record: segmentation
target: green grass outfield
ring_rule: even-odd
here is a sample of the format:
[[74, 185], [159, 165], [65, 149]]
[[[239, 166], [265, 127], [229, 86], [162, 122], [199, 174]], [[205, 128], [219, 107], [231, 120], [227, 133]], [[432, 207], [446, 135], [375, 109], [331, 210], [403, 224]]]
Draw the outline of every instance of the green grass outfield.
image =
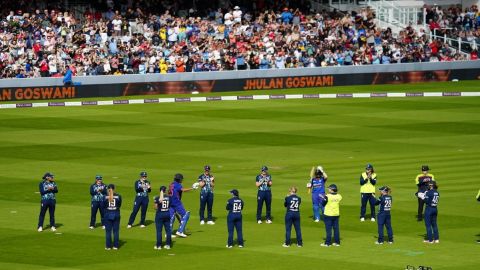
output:
[[[480, 204], [474, 200], [480, 186], [480, 98], [476, 97], [403, 98], [292, 100], [269, 100], [129, 105], [119, 106], [57, 107], [0, 110], [0, 182], [0, 269], [315, 269], [403, 269], [407, 265], [426, 265], [437, 269], [478, 269], [480, 245], [475, 243], [480, 237]], [[183, 194], [184, 205], [193, 212], [188, 227], [189, 238], [175, 239], [173, 250], [153, 250], [155, 239], [154, 223], [143, 229], [137, 227], [127, 230], [126, 223], [132, 208], [134, 195], [133, 184], [141, 170], [147, 171], [155, 189], [170, 182], [176, 172], [182, 172], [186, 176], [185, 187], [194, 182], [205, 164], [210, 164], [216, 179], [214, 214], [217, 224], [200, 226], [198, 216], [199, 198], [198, 191]], [[311, 166], [322, 164], [329, 176], [329, 183], [336, 183], [343, 197], [340, 222], [342, 247], [319, 247], [325, 236], [324, 224], [311, 221], [311, 200], [305, 188]], [[380, 185], [392, 186], [394, 202], [392, 214], [395, 244], [376, 246], [376, 223], [359, 221], [359, 176], [368, 162], [375, 166]], [[115, 183], [123, 199], [120, 237], [123, 243], [119, 251], [104, 251], [104, 230], [89, 230], [90, 201], [89, 188], [96, 174], [102, 174], [106, 183]], [[440, 245], [427, 245], [422, 242], [425, 231], [424, 224], [415, 221], [416, 207], [414, 178], [423, 164], [428, 164], [438, 180], [440, 194], [439, 215]], [[47, 230], [39, 234], [36, 230], [39, 206], [38, 182], [45, 171], [54, 172], [59, 186], [56, 216], [60, 235]], [[283, 248], [284, 234], [284, 214], [283, 199], [291, 185], [298, 185], [303, 202], [301, 209], [304, 248]], [[232, 188], [238, 188], [245, 202], [244, 223], [245, 248], [225, 249], [227, 235], [225, 203]], [[273, 179], [273, 224], [255, 224], [256, 190], [253, 180], [263, 164], [269, 166]], [[155, 215], [151, 204], [146, 219], [152, 221]], [[331, 93], [336, 90], [332, 88], [324, 91]]]

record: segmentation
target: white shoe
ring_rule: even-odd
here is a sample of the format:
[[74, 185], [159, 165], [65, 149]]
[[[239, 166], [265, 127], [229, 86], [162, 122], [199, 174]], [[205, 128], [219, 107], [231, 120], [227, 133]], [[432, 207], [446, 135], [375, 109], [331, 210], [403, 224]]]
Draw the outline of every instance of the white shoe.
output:
[[102, 228], [104, 230], [107, 228], [103, 225]]
[[169, 245], [165, 245], [164, 248], [165, 249], [169, 250], [170, 248], [170, 246]]
[[232, 246], [227, 244], [226, 247], [228, 248], [232, 248]]
[[113, 250], [118, 250], [118, 247], [113, 247]]
[[262, 224], [262, 221], [260, 220], [257, 221], [258, 224]]
[[237, 247], [242, 248], [243, 248], [243, 245], [240, 245]]
[[43, 228], [42, 227], [38, 227], [38, 230], [36, 231], [41, 232], [43, 231]]
[[315, 219], [314, 222], [318, 223], [320, 220], [319, 219]]
[[432, 244], [435, 242], [427, 240], [423, 240], [424, 243]]
[[106, 246], [105, 250], [111, 250], [111, 248], [107, 248]]
[[393, 244], [393, 241], [389, 241], [388, 244]]
[[146, 226], [142, 224], [141, 226], [140, 224], [140, 228], [145, 228]]
[[181, 232], [176, 232], [176, 235], [182, 237], [182, 238], [186, 238], [187, 236], [187, 235]]
[[91, 226], [88, 228], [93, 230], [94, 228], [94, 226]]
[[337, 247], [341, 245], [337, 243], [333, 243], [332, 245], [334, 246], [338, 246]]
[[365, 221], [365, 218], [361, 217], [363, 218], [360, 218], [360, 221], [363, 222]]
[[324, 243], [321, 243], [321, 246], [324, 247], [329, 247], [331, 246]]
[[434, 243], [439, 243], [439, 240], [434, 240]]
[[200, 222], [200, 225], [204, 225], [205, 223], [204, 219], [203, 221], [202, 219]]
[[267, 224], [271, 224], [273, 222], [271, 220], [267, 219], [266, 222]]
[[55, 232], [56, 230], [55, 226], [52, 226], [51, 229], [51, 231]]
[[376, 241], [375, 244], [379, 245], [383, 245], [383, 242], [380, 242]]
[[303, 246], [304, 245], [299, 245], [297, 244], [298, 249], [299, 248], [302, 248]]
[[215, 222], [211, 221], [208, 221], [207, 224], [210, 225], [215, 225]]
[[290, 247], [291, 246], [284, 243], [282, 246], [286, 248]]
[[371, 222], [375, 222], [376, 220], [376, 219], [372, 217], [371, 220]]
[[157, 250], [161, 250], [162, 249], [161, 246], [154, 246], [154, 249]]
[[132, 227], [132, 225], [127, 225], [127, 229], [133, 228]]

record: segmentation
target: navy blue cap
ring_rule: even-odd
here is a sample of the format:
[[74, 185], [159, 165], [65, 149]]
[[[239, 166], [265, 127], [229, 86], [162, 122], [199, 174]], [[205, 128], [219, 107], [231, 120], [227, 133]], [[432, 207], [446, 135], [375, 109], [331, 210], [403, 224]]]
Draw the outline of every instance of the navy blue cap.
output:
[[110, 189], [115, 189], [115, 185], [113, 184], [109, 184], [107, 188]]
[[95, 178], [97, 180], [103, 180], [103, 177], [100, 175], [96, 175]]
[[388, 191], [389, 188], [387, 186], [383, 186], [379, 188], [379, 191]]
[[205, 171], [210, 171], [211, 167], [209, 165], [205, 165], [204, 168]]
[[44, 179], [44, 180], [48, 177], [52, 177], [53, 179], [54, 175], [52, 173], [48, 172], [46, 173], [45, 173], [42, 179]]
[[166, 186], [161, 186], [159, 190], [164, 192], [165, 194], [166, 190]]
[[328, 186], [328, 189], [331, 189], [336, 192], [338, 190], [336, 185], [334, 184], [332, 184]]
[[369, 164], [366, 165], [366, 169], [369, 170], [367, 169], [373, 170], [373, 165], [369, 163]]
[[268, 167], [266, 166], [262, 166], [261, 171], [268, 171]]
[[429, 171], [430, 170], [428, 165], [423, 165], [421, 168], [422, 171]]
[[147, 177], [147, 172], [143, 171], [140, 173], [141, 178], [142, 177]]
[[237, 197], [239, 196], [239, 191], [236, 189], [234, 189], [230, 191], [230, 193]]

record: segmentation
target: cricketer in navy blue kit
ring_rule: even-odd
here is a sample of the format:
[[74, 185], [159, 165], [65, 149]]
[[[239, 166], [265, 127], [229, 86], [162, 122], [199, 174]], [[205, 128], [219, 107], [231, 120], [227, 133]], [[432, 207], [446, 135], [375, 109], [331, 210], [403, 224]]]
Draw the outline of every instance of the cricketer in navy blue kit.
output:
[[391, 190], [388, 186], [384, 186], [379, 189], [381, 193], [380, 198], [376, 200], [376, 205], [379, 205], [379, 211], [377, 216], [378, 230], [378, 240], [374, 243], [379, 244], [383, 244], [384, 240], [384, 227], [386, 228], [388, 237], [388, 243], [393, 245], [393, 232], [391, 224], [391, 212], [392, 204], [393, 200], [390, 194]]
[[266, 209], [266, 223], [272, 223], [271, 218], [271, 210], [272, 192], [271, 194], [272, 178], [268, 171], [267, 166], [263, 166], [261, 170], [261, 174], [256, 176], [256, 185], [258, 189], [257, 198], [257, 223], [260, 224], [262, 223], [261, 215], [262, 213], [263, 204], [265, 201]]
[[286, 236], [285, 241], [282, 247], [289, 247], [291, 243], [291, 231], [292, 225], [294, 226], [296, 233], [297, 246], [302, 248], [303, 244], [301, 231], [300, 224], [300, 210], [301, 198], [296, 195], [297, 191], [297, 187], [291, 187], [289, 190], [289, 195], [285, 198], [284, 205], [286, 208], [285, 222]]
[[[435, 178], [433, 174], [429, 173], [430, 169], [428, 165], [423, 165], [421, 168], [422, 173], [417, 175], [415, 179], [415, 182], [417, 186], [417, 193], [424, 193], [428, 190], [428, 186], [430, 182], [431, 181], [435, 181]], [[423, 199], [419, 198], [418, 199], [418, 206], [417, 221], [422, 221], [424, 207], [425, 203]]]
[[228, 233], [227, 248], [233, 248], [233, 240], [234, 228], [237, 232], [237, 242], [239, 248], [243, 248], [244, 243], [243, 239], [242, 224], [242, 210], [244, 206], [243, 200], [239, 198], [239, 191], [235, 189], [230, 191], [232, 198], [228, 200], [226, 207], [225, 209], [229, 211], [227, 217], [227, 225]]
[[104, 216], [104, 200], [107, 193], [107, 186], [103, 182], [103, 178], [100, 174], [95, 177], [95, 183], [90, 186], [91, 202], [91, 210], [90, 229], [94, 229], [96, 222], [96, 216], [98, 211], [100, 212], [101, 220], [101, 225], [105, 229], [103, 220]]
[[147, 172], [140, 172], [140, 179], [136, 181], [134, 186], [136, 194], [134, 203], [134, 207], [129, 219], [128, 223], [127, 228], [131, 228], [133, 224], [137, 214], [141, 207], [141, 214], [140, 227], [143, 228], [145, 227], [145, 220], [148, 207], [149, 199], [148, 195], [151, 191], [150, 183], [147, 179]]
[[156, 244], [153, 249], [162, 249], [162, 231], [165, 227], [166, 237], [166, 242], [164, 246], [165, 249], [170, 249], [171, 245], [171, 238], [170, 215], [170, 197], [167, 193], [167, 188], [164, 186], [160, 186], [160, 194], [154, 198], [154, 206], [156, 210], [155, 220], [156, 230]]
[[105, 197], [104, 202], [105, 211], [104, 222], [106, 228], [105, 233], [106, 231], [106, 244], [105, 249], [109, 251], [112, 247], [112, 231], [113, 233], [113, 249], [115, 250], [119, 248], [119, 240], [120, 218], [120, 210], [122, 199], [120, 194], [115, 193], [115, 185], [109, 183], [108, 188], [108, 195]]
[[211, 174], [210, 169], [211, 169], [209, 165], [205, 165], [204, 168], [204, 173], [199, 176], [198, 179], [199, 187], [201, 188], [200, 193], [200, 207], [199, 211], [200, 219], [200, 225], [205, 224], [204, 211], [205, 213], [205, 205], [207, 208], [207, 224], [212, 225], [216, 224], [213, 222], [212, 212], [214, 197], [214, 193], [215, 179], [213, 175]]
[[361, 205], [360, 220], [361, 222], [365, 221], [365, 217], [367, 202], [370, 204], [371, 220], [373, 223], [375, 220], [375, 204], [376, 200], [375, 195], [375, 186], [377, 182], [377, 177], [373, 167], [371, 164], [367, 164], [365, 171], [361, 174], [360, 178], [360, 182], [361, 188], [360, 187], [361, 197]]
[[307, 186], [307, 187], [311, 193], [312, 197], [313, 211], [313, 218], [315, 222], [319, 222], [324, 211], [324, 208], [322, 204], [322, 195], [325, 195], [325, 184], [328, 178], [328, 176], [321, 166], [318, 166], [315, 170], [315, 177], [311, 179]]
[[198, 183], [194, 183], [193, 188], [183, 188], [182, 183], [184, 178], [182, 174], [177, 173], [174, 177], [174, 181], [170, 184], [169, 188], [169, 192], [171, 203], [170, 201], [171, 206], [170, 215], [170, 228], [173, 233], [173, 226], [175, 219], [175, 215], [178, 214], [181, 220], [179, 228], [175, 234], [181, 237], [188, 237], [185, 233], [185, 228], [190, 216], [190, 212], [185, 210], [181, 199], [183, 192], [187, 192], [192, 190], [198, 188]]
[[423, 242], [430, 243], [439, 243], [439, 234], [438, 230], [437, 217], [438, 213], [437, 208], [439, 201], [440, 195], [437, 189], [438, 187], [435, 181], [431, 180], [428, 185], [428, 191], [425, 192], [423, 196], [419, 193], [419, 197], [424, 201], [426, 206], [425, 211], [424, 219], [427, 233], [427, 239]]
[[52, 231], [56, 231], [55, 222], [56, 193], [58, 193], [58, 189], [56, 184], [54, 180], [54, 175], [48, 172], [42, 177], [43, 181], [39, 185], [39, 189], [41, 196], [41, 207], [39, 216], [38, 227], [39, 232], [43, 231], [43, 226], [45, 215], [48, 208], [50, 219], [50, 227]]

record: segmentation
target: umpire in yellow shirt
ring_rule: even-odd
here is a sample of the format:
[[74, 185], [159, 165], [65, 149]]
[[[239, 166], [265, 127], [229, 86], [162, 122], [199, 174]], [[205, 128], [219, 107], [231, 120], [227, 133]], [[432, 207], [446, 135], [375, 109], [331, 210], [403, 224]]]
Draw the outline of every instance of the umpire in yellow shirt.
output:
[[376, 201], [375, 194], [375, 186], [377, 182], [376, 174], [372, 165], [371, 164], [367, 164], [365, 171], [361, 174], [360, 178], [360, 182], [361, 188], [360, 187], [361, 197], [361, 206], [360, 221], [364, 223], [365, 219], [367, 201], [370, 205], [371, 219], [372, 222], [375, 222], [375, 205]]
[[[428, 186], [431, 181], [435, 181], [433, 174], [430, 174], [429, 171], [430, 170], [428, 165], [424, 165], [421, 167], [422, 173], [417, 175], [415, 179], [415, 182], [418, 188], [417, 193], [424, 193], [428, 190]], [[422, 221], [423, 215], [423, 211], [425, 203], [422, 199], [418, 198], [418, 208], [417, 221]]]
[[[322, 194], [320, 195], [323, 200], [321, 205], [324, 205], [324, 219], [326, 231], [326, 238], [325, 242], [320, 245], [324, 247], [328, 247], [331, 245], [336, 246], [340, 246], [339, 221], [340, 214], [339, 207], [340, 201], [342, 200], [342, 196], [336, 192], [338, 191], [336, 184], [331, 184], [328, 188], [329, 194], [326, 195]], [[334, 244], [331, 243], [332, 233], [332, 228], [334, 233]]]

